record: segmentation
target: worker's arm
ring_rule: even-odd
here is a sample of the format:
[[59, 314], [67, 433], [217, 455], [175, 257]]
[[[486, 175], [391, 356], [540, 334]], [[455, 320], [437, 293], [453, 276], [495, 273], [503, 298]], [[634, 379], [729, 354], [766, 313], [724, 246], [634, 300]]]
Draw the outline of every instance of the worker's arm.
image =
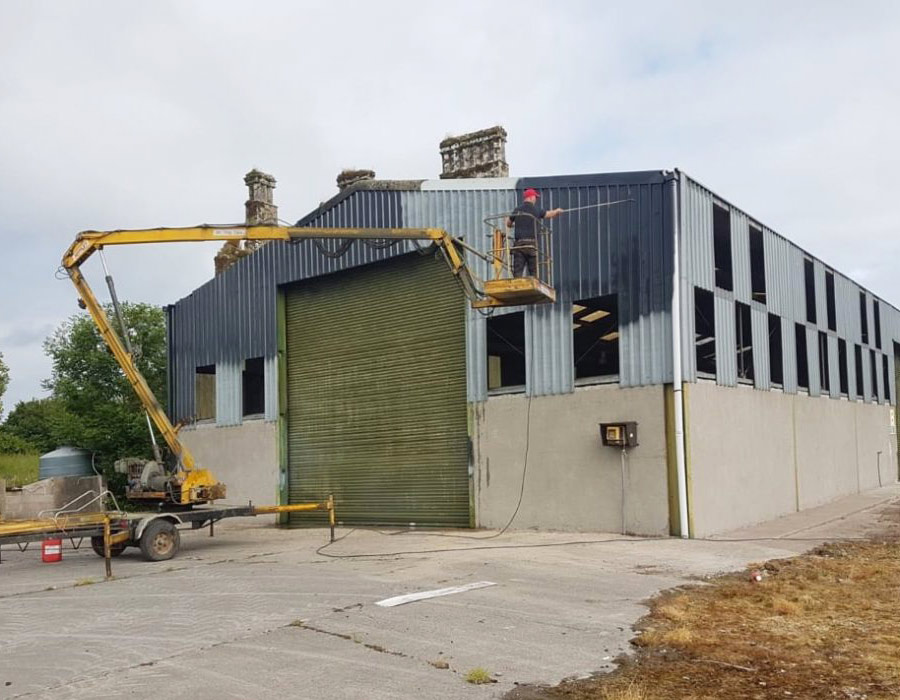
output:
[[558, 216], [560, 214], [565, 212], [562, 208], [557, 208], [555, 209], [546, 211], [543, 218], [548, 219], [552, 219]]

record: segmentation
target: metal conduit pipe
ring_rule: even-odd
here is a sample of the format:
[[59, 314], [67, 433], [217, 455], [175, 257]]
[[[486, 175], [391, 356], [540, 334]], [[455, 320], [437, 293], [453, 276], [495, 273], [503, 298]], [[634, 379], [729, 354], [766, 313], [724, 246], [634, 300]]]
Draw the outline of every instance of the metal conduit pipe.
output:
[[686, 463], [684, 429], [681, 304], [681, 239], [680, 174], [676, 169], [668, 183], [670, 191], [671, 211], [673, 226], [673, 281], [671, 318], [672, 322], [673, 391], [676, 470], [678, 492], [678, 502], [680, 534], [682, 538], [690, 538], [688, 510]]

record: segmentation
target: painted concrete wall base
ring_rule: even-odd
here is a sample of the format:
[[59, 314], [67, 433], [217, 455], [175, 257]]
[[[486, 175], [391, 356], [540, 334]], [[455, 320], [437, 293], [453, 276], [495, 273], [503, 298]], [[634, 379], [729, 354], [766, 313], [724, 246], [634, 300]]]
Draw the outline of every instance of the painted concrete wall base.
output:
[[511, 529], [533, 528], [553, 530], [622, 532], [622, 450], [601, 445], [599, 422], [638, 421], [639, 445], [627, 452], [625, 467], [625, 530], [631, 534], [666, 535], [669, 527], [664, 402], [663, 386], [623, 388], [613, 384], [579, 388], [573, 393], [555, 396], [533, 397], [528, 418], [529, 398], [523, 395], [496, 396], [474, 406], [473, 434], [476, 523], [480, 527], [499, 528], [506, 524], [516, 508], [524, 475], [525, 483], [523, 501]]
[[227, 486], [227, 497], [224, 502], [228, 504], [245, 504], [249, 501], [261, 505], [277, 503], [278, 489], [277, 424], [255, 420], [245, 422], [240, 426], [220, 427], [213, 425], [198, 425], [182, 431], [179, 436], [192, 453], [198, 465], [211, 470], [218, 480]]
[[890, 432], [890, 406], [756, 390], [749, 387], [721, 387], [709, 382], [686, 385], [685, 398], [687, 415], [690, 507], [693, 518], [693, 536], [701, 537], [763, 521], [822, 504], [844, 496], [897, 481], [897, 460]]

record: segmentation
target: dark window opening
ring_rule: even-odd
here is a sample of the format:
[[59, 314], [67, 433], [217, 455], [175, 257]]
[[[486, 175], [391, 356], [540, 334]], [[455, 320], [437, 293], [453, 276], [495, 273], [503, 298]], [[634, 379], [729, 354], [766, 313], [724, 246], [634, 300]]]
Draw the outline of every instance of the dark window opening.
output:
[[877, 349], [881, 349], [882, 346], [881, 341], [881, 332], [880, 309], [878, 301], [873, 299], [874, 332], [875, 336], [875, 345]]
[[816, 323], [815, 275], [814, 274], [814, 265], [813, 261], [809, 259], [804, 259], [804, 266], [805, 291], [806, 311], [806, 320], [810, 323]]
[[697, 370], [698, 374], [715, 377], [716, 371], [715, 322], [715, 306], [713, 293], [695, 287], [695, 345]]
[[492, 390], [511, 387], [524, 387], [526, 383], [525, 330], [524, 311], [487, 318], [487, 333], [488, 389]]
[[860, 345], [854, 345], [855, 363], [856, 388], [855, 397], [865, 400], [864, 379], [862, 353], [862, 349]]
[[752, 330], [751, 311], [749, 306], [736, 301], [735, 308], [735, 327], [737, 362], [737, 375], [739, 380], [743, 381], [752, 382], [754, 378], [754, 372], [752, 348]]
[[861, 343], [866, 345], [869, 341], [867, 308], [866, 301], [866, 297], [864, 292], [860, 292], [859, 297], [860, 318], [861, 326]]
[[749, 229], [749, 241], [751, 273], [752, 299], [766, 305], [766, 283], [765, 268], [764, 239], [762, 230], [751, 225]]
[[594, 377], [614, 376], [619, 374], [619, 328], [617, 294], [576, 301], [573, 305], [573, 347], [575, 379]]
[[250, 416], [261, 415], [265, 413], [265, 392], [264, 369], [264, 358], [258, 357], [246, 360], [242, 376], [243, 416]]
[[827, 314], [828, 330], [837, 331], [836, 324], [835, 284], [834, 279], [834, 273], [830, 271], [826, 271], [825, 276], [826, 298]]
[[798, 387], [808, 389], [809, 387], [809, 377], [806, 327], [802, 324], [795, 324], [795, 335], [797, 374], [797, 379]]
[[731, 229], [730, 214], [729, 210], [713, 203], [713, 224], [714, 246], [715, 281], [716, 286], [729, 291], [733, 291]]
[[885, 401], [889, 403], [891, 402], [890, 382], [889, 365], [887, 354], [883, 354], [882, 357], [883, 379], [884, 392]]
[[879, 400], [879, 395], [877, 381], [877, 371], [876, 354], [874, 350], [870, 350], [870, 368], [872, 392], [872, 396], [873, 402], [877, 403]]
[[776, 314], [768, 314], [768, 326], [770, 377], [771, 383], [779, 386], [783, 385], [783, 352], [781, 320]]
[[838, 351], [839, 379], [840, 393], [845, 396], [849, 396], [848, 375], [848, 368], [847, 345], [845, 339], [838, 339]]
[[216, 370], [215, 365], [208, 365], [195, 367], [195, 382], [194, 386], [195, 394], [194, 398], [195, 408], [194, 412], [196, 421], [214, 420], [216, 416]]
[[823, 392], [830, 392], [830, 366], [829, 361], [828, 338], [825, 332], [818, 332], [819, 367], [820, 387]]

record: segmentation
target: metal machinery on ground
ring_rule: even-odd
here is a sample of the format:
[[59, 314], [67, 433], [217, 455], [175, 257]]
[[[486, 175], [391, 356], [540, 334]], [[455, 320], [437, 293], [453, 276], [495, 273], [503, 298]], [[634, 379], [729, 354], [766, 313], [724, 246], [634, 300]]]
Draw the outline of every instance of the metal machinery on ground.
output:
[[[129, 337], [122, 318], [112, 279], [104, 263], [106, 278], [116, 315], [123, 332], [120, 338], [79, 268], [95, 252], [102, 252], [103, 247], [134, 244], [217, 241], [272, 241], [293, 242], [308, 239], [403, 241], [424, 241], [434, 244], [442, 253], [473, 307], [478, 308], [552, 302], [556, 296], [548, 278], [530, 277], [513, 279], [509, 277], [509, 251], [503, 248], [500, 231], [494, 233], [494, 249], [491, 255], [482, 254], [440, 228], [322, 228], [228, 225], [203, 225], [189, 228], [158, 228], [137, 230], [91, 231], [80, 232], [63, 257], [62, 266], [77, 289], [81, 300], [144, 406], [148, 419], [161, 434], [171, 454], [170, 465], [164, 462], [151, 426], [155, 460], [120, 460], [116, 468], [128, 476], [129, 484], [127, 493], [128, 499], [187, 508], [226, 497], [225, 485], [218, 482], [210, 470], [198, 467], [189, 451], [179, 440], [178, 433], [135, 364]], [[493, 268], [493, 279], [483, 283], [474, 277], [465, 259], [466, 251], [488, 261]]]

